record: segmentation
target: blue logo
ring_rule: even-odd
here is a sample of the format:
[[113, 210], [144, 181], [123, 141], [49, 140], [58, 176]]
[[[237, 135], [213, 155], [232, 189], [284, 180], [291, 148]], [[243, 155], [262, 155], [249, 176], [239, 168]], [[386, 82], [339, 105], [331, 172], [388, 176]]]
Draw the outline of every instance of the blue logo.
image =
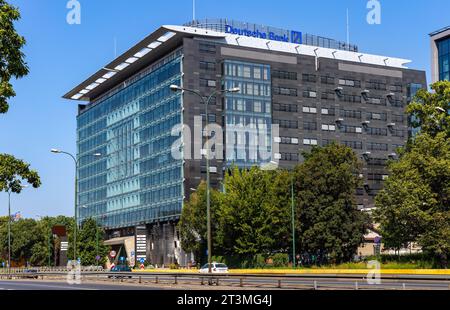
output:
[[265, 39], [289, 43], [289, 42], [297, 44], [302, 44], [302, 32], [295, 31], [291, 31], [290, 39], [286, 33], [281, 35], [273, 32], [269, 32], [269, 33], [258, 30], [260, 29], [253, 30], [237, 28], [226, 24], [225, 29], [226, 33], [238, 35], [250, 37], [261, 39]]
[[302, 32], [295, 31], [291, 31], [291, 43], [300, 44], [302, 44]]

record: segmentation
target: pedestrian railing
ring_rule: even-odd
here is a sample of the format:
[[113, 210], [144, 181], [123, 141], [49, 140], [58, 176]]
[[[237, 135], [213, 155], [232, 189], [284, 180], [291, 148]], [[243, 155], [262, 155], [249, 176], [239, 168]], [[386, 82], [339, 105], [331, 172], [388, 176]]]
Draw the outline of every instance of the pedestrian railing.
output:
[[[13, 274], [28, 273], [31, 271], [34, 273], [62, 272], [66, 273], [70, 271], [67, 267], [15, 267], [13, 268], [0, 268], [0, 274], [9, 274], [9, 273]], [[104, 270], [102, 266], [81, 266], [80, 268], [81, 272], [103, 272]]]
[[[325, 289], [329, 288], [360, 289], [421, 289], [420, 282], [427, 287], [443, 289], [450, 289], [450, 275], [419, 275], [385, 274], [380, 275], [381, 284], [369, 284], [366, 275], [358, 274], [304, 274], [300, 275], [248, 274], [215, 274], [195, 273], [131, 272], [87, 271], [83, 271], [78, 275], [82, 281], [89, 280], [130, 282], [144, 285], [149, 283], [158, 284], [166, 284], [175, 285], [180, 284], [207, 285], [262, 288], [308, 289]], [[11, 272], [11, 274], [0, 273], [0, 279], [25, 279], [29, 278], [44, 279], [49, 279], [62, 278], [67, 280], [69, 273], [65, 270], [59, 270], [33, 272], [31, 275], [29, 272]]]

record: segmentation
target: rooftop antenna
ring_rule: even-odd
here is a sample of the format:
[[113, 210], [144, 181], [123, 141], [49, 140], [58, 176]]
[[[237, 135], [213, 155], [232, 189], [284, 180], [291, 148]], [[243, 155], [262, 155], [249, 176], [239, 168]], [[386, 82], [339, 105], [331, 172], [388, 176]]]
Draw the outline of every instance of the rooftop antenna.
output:
[[346, 16], [346, 21], [347, 37], [347, 46], [350, 46], [350, 37], [349, 20], [349, 11], [347, 7]]
[[117, 39], [118, 38], [114, 37], [114, 58], [117, 58]]
[[193, 21], [195, 21], [196, 17], [196, 4], [195, 0], [193, 0]]

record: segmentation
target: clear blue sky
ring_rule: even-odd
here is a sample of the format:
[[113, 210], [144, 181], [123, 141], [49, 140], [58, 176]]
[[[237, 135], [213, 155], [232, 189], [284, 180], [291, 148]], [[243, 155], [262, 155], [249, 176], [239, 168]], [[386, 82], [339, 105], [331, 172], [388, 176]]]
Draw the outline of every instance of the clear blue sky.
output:
[[[30, 76], [13, 82], [18, 96], [11, 101], [10, 113], [0, 116], [0, 152], [12, 154], [29, 162], [40, 172], [43, 184], [39, 190], [27, 189], [19, 196], [13, 195], [12, 212], [20, 211], [24, 216], [73, 214], [73, 184], [74, 168], [70, 158], [48, 152], [53, 146], [75, 153], [76, 109], [77, 103], [61, 99], [62, 95], [114, 58], [114, 38], [117, 38], [117, 50], [119, 55], [162, 24], [181, 24], [192, 19], [192, 0], [151, 1], [147, 0], [79, 0], [82, 6], [82, 25], [67, 25], [66, 20], [66, 0], [9, 0], [20, 8], [23, 19], [16, 25], [19, 32], [26, 37], [28, 43], [24, 51], [31, 70]], [[346, 8], [350, 10], [350, 40], [359, 46], [362, 52], [412, 59], [411, 68], [426, 70], [429, 79], [430, 49], [428, 33], [450, 24], [450, 2], [446, 0], [381, 0], [382, 10], [381, 25], [369, 25], [366, 21], [366, 0], [226, 0], [197, 0], [197, 18], [223, 17], [301, 31], [346, 41]], [[7, 213], [7, 194], [1, 193], [0, 198], [0, 214]]]

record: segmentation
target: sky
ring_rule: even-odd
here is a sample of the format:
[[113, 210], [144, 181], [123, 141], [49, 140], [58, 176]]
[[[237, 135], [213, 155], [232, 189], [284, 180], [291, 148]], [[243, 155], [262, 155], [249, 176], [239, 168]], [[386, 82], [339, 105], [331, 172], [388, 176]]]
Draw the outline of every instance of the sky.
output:
[[[8, 0], [19, 8], [23, 18], [16, 24], [17, 31], [27, 39], [27, 46], [23, 49], [31, 72], [27, 77], [12, 82], [18, 95], [10, 101], [10, 112], [0, 116], [0, 153], [12, 154], [26, 161], [41, 174], [42, 186], [38, 189], [27, 188], [19, 195], [12, 195], [12, 212], [21, 212], [22, 216], [35, 218], [39, 215], [72, 215], [74, 194], [74, 162], [68, 157], [50, 153], [50, 149], [55, 147], [72, 153], [76, 153], [76, 124], [77, 102], [61, 99], [63, 95], [99, 69], [162, 25], [177, 25], [192, 20], [192, 0], [157, 1], [153, 0], [78, 0], [81, 5], [81, 25], [69, 25], [65, 19], [69, 11], [66, 7], [68, 0]], [[366, 18], [369, 11], [366, 7], [368, 0], [203, 0], [196, 0], [196, 18], [226, 18], [300, 31], [346, 41], [346, 11], [349, 10], [350, 42], [358, 45], [361, 52], [410, 59], [409, 68], [425, 70], [430, 84], [430, 45], [428, 33], [450, 25], [450, 0], [381, 0], [381, 24], [369, 25]], [[8, 194], [0, 192], [0, 215], [7, 213]]]

